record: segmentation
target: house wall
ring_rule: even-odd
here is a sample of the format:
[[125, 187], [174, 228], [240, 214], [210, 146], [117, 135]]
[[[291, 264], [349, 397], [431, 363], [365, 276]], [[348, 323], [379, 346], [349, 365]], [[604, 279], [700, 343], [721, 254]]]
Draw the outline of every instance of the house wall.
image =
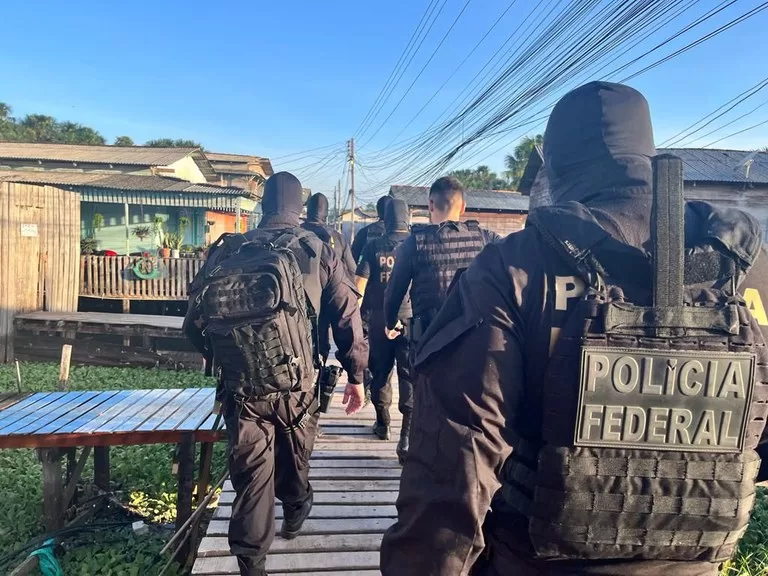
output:
[[14, 357], [13, 346], [14, 317], [17, 313], [40, 310], [71, 312], [77, 309], [79, 278], [79, 240], [78, 229], [80, 202], [78, 193], [53, 187], [0, 182], [0, 293], [0, 362], [12, 361]]
[[187, 156], [168, 166], [170, 168], [174, 170], [174, 177], [194, 183], [206, 183], [207, 181], [200, 169], [191, 156]]
[[[80, 224], [81, 238], [92, 236], [98, 241], [98, 250], [113, 250], [119, 254], [126, 254], [125, 212], [123, 204], [82, 202]], [[192, 221], [190, 226], [185, 232], [184, 244], [202, 245], [204, 241], [205, 210], [157, 206], [145, 206], [129, 205], [129, 227], [132, 229], [140, 225], [147, 225], [154, 229], [154, 220], [157, 215], [165, 219], [164, 227], [167, 233], [177, 231], [179, 218], [183, 216], [189, 217]], [[130, 252], [155, 252], [159, 245], [159, 238], [153, 234], [142, 241], [131, 233], [129, 240]], [[104, 218], [104, 226], [99, 230], [94, 230], [93, 221], [95, 213], [100, 213]]]
[[[236, 232], [236, 218], [235, 214], [212, 212], [205, 212], [205, 219], [208, 226], [204, 241], [206, 246], [211, 244], [217, 240], [223, 233], [232, 233]], [[244, 213], [241, 217], [241, 232], [245, 232], [249, 229], [248, 224], [248, 216]]]

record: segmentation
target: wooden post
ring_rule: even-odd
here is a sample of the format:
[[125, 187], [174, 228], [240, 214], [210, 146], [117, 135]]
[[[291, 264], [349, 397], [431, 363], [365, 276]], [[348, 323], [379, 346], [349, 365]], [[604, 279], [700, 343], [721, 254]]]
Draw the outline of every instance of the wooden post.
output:
[[16, 373], [17, 381], [17, 389], [19, 394], [23, 393], [22, 392], [22, 381], [20, 369], [20, 364], [18, 360], [15, 360]]
[[[182, 436], [182, 440], [178, 447], [178, 483], [177, 514], [175, 526], [176, 531], [179, 531], [192, 514], [192, 501], [194, 482], [195, 445], [193, 433], [187, 433]], [[190, 541], [188, 539], [184, 546], [180, 549], [178, 558], [186, 558], [189, 553]]]
[[97, 487], [104, 491], [109, 491], [110, 487], [110, 475], [109, 452], [109, 446], [97, 447], [94, 450], [94, 482]]
[[130, 224], [129, 209], [129, 205], [126, 201], [124, 204], [125, 230], [126, 238], [126, 256], [130, 256]]
[[57, 530], [63, 526], [62, 499], [63, 493], [62, 478], [61, 455], [60, 450], [53, 448], [39, 449], [39, 456], [42, 464], [43, 478], [44, 524], [47, 531], [52, 531]]
[[72, 349], [72, 345], [66, 344], [62, 347], [58, 390], [66, 390], [69, 376]]
[[198, 506], [205, 497], [210, 480], [212, 456], [213, 452], [213, 443], [207, 443], [201, 443], [199, 469], [199, 473], [197, 489], [197, 496], [195, 501]]

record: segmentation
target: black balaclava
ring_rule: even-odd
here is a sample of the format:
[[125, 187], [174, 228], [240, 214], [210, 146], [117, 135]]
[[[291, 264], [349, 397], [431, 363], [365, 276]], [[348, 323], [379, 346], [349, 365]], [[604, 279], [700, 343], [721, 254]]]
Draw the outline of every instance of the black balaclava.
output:
[[634, 246], [646, 246], [650, 236], [650, 219], [652, 200], [652, 170], [651, 157], [656, 154], [648, 102], [639, 92], [625, 85], [605, 82], [590, 82], [568, 93], [555, 105], [548, 122], [544, 138], [544, 161], [553, 204], [561, 204], [570, 201], [576, 201], [589, 207], [596, 218], [614, 237]]
[[312, 223], [326, 224], [329, 210], [328, 198], [323, 193], [316, 193], [310, 197], [307, 203], [307, 222]]
[[262, 201], [262, 207], [263, 217], [258, 227], [265, 227], [279, 225], [291, 226], [295, 227], [299, 225], [303, 204], [301, 183], [295, 176], [288, 172], [277, 172], [266, 181]]
[[618, 196], [627, 196], [639, 193], [651, 193], [652, 174], [651, 159], [655, 152], [649, 108], [646, 99], [637, 91], [625, 85], [605, 82], [591, 82], [566, 94], [555, 106], [550, 116], [544, 138], [544, 159], [553, 202], [558, 203], [574, 200], [588, 205], [595, 199], [615, 200]]
[[391, 196], [387, 195], [378, 199], [376, 206], [378, 216], [380, 220], [384, 220], [387, 206], [393, 199]]
[[384, 217], [385, 227], [387, 232], [403, 231], [407, 232], [409, 224], [409, 211], [407, 203], [403, 200], [399, 199], [392, 199], [386, 206]]

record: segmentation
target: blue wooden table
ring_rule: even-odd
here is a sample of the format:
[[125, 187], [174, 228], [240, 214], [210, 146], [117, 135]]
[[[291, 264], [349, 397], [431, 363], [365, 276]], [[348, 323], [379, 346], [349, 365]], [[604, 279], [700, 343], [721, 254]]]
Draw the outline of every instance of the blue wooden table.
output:
[[[62, 526], [64, 512], [74, 496], [77, 482], [93, 447], [96, 485], [105, 490], [109, 489], [109, 446], [166, 443], [177, 443], [179, 490], [177, 525], [183, 523], [191, 512], [196, 442], [201, 442], [198, 499], [202, 498], [209, 483], [212, 443], [222, 438], [222, 427], [214, 411], [215, 388], [188, 389], [48, 392], [3, 396], [0, 400], [0, 448], [37, 448], [43, 467], [45, 526], [52, 530]], [[70, 462], [67, 487], [63, 484], [61, 458], [68, 453]], [[80, 458], [76, 459], [76, 448], [81, 448]]]

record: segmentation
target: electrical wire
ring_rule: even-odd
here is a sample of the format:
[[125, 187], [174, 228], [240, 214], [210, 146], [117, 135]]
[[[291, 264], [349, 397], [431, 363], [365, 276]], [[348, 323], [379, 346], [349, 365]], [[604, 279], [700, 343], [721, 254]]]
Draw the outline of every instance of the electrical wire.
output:
[[754, 129], [761, 126], [768, 124], [768, 119], [748, 127], [732, 133], [727, 135], [701, 147], [703, 148], [707, 148], [722, 141], [743, 133]]

